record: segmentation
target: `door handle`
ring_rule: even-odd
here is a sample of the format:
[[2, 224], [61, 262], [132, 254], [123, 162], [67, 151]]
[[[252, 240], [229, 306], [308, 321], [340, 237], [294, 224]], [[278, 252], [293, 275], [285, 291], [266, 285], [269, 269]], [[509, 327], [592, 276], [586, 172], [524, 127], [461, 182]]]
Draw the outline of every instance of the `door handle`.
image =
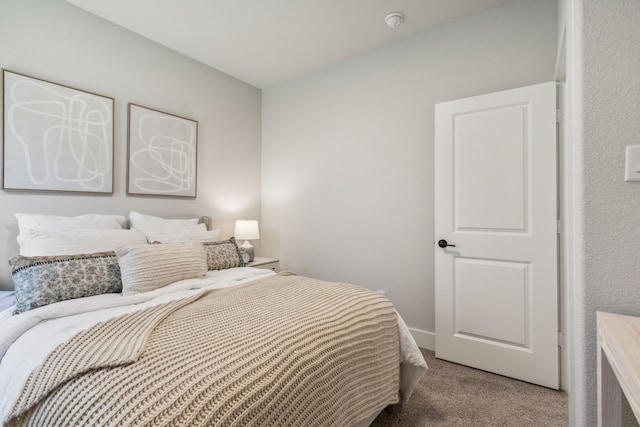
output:
[[438, 246], [441, 248], [452, 247], [456, 247], [456, 245], [450, 244], [446, 241], [446, 240], [442, 239], [438, 241]]

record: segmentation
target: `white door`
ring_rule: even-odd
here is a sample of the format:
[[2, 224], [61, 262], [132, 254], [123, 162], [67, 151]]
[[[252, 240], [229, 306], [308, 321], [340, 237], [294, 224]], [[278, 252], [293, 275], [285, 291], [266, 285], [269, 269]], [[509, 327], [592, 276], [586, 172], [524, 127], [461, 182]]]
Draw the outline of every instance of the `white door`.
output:
[[521, 88], [439, 104], [435, 108], [435, 203], [436, 357], [556, 389], [559, 384], [557, 257], [556, 161], [556, 119], [555, 82]]

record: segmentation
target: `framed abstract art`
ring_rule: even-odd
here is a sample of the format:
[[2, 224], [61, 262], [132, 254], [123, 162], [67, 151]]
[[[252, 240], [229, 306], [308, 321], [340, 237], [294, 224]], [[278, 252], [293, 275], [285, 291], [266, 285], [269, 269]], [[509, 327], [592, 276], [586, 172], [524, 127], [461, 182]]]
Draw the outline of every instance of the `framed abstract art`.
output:
[[113, 127], [114, 99], [108, 97], [20, 74], [3, 69], [3, 190], [24, 190], [103, 193], [113, 193]]
[[193, 120], [166, 113], [138, 105], [130, 103], [128, 109], [129, 124], [128, 129], [128, 155], [127, 194], [134, 195], [168, 196], [196, 198], [197, 190], [197, 122]]

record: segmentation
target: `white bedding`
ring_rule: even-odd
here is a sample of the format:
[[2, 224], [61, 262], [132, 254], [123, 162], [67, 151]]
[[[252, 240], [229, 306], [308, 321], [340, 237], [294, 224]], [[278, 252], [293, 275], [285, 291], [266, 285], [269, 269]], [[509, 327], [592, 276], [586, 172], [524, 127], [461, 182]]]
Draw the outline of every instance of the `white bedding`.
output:
[[[228, 270], [208, 271], [206, 278], [183, 280], [150, 292], [125, 296], [118, 294], [107, 294], [60, 302], [28, 311], [11, 317], [13, 307], [0, 311], [0, 420], [5, 420], [7, 414], [12, 408], [30, 373], [55, 347], [69, 339], [78, 332], [104, 320], [159, 304], [193, 295], [205, 289], [216, 289], [238, 285], [274, 275], [271, 270], [251, 268], [233, 268]], [[417, 346], [402, 319], [398, 316], [402, 370], [401, 375], [401, 401], [406, 401], [411, 391], [426, 369], [426, 364]]]
[[0, 325], [2, 321], [11, 316], [13, 311], [15, 308], [15, 292], [0, 292]]

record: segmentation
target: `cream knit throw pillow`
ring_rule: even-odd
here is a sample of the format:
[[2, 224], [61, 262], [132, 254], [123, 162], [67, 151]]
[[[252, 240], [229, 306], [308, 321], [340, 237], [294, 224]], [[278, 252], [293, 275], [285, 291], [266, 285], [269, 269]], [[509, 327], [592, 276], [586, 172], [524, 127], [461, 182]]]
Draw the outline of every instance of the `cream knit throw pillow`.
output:
[[126, 247], [120, 247], [115, 250], [120, 268], [124, 295], [151, 291], [179, 280], [205, 277], [207, 270], [207, 258], [201, 242], [186, 242], [184, 243], [156, 244], [141, 245]]

